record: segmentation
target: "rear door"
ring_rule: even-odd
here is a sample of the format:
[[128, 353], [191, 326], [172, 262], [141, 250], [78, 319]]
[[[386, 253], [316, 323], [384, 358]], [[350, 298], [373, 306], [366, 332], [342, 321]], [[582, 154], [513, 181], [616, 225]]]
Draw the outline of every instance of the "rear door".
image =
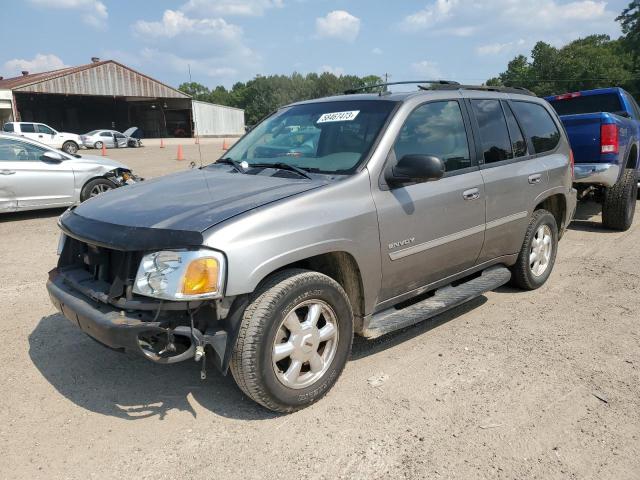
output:
[[34, 140], [40, 140], [38, 137], [38, 133], [36, 127], [34, 123], [29, 123], [21, 122], [15, 125], [19, 126], [21, 136]]
[[0, 170], [0, 180], [5, 186], [9, 183], [13, 198], [12, 202], [17, 203], [17, 208], [52, 207], [69, 205], [74, 202], [74, 174], [70, 161], [55, 162], [43, 159], [43, 154], [48, 151], [46, 148], [18, 140], [2, 138], [0, 142], [2, 155]]
[[482, 98], [472, 98], [467, 101], [474, 116], [474, 126], [476, 134], [479, 139], [478, 146], [481, 162], [480, 169], [486, 190], [486, 224], [485, 241], [479, 257], [479, 262], [491, 260], [501, 256], [517, 253], [521, 246], [535, 199], [548, 187], [548, 177], [543, 158], [534, 154], [519, 123], [516, 119], [509, 104], [498, 99]]

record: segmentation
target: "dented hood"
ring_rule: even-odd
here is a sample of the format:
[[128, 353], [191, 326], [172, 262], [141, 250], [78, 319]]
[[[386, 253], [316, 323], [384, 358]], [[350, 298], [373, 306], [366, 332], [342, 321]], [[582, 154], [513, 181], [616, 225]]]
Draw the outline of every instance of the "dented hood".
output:
[[[147, 236], [152, 228], [161, 231], [188, 231], [201, 233], [217, 224], [255, 208], [325, 185], [328, 181], [323, 178], [311, 180], [235, 173], [228, 165], [218, 165], [184, 172], [146, 181], [107, 192], [85, 202], [61, 219], [61, 224], [65, 226], [65, 217], [73, 216], [77, 220], [72, 224], [67, 220], [67, 229], [84, 239], [95, 237], [96, 222], [110, 225], [112, 230], [122, 227], [132, 233], [137, 229], [143, 229]], [[95, 232], [81, 232], [72, 230], [82, 228], [83, 224]], [[99, 243], [111, 243], [105, 239]]]

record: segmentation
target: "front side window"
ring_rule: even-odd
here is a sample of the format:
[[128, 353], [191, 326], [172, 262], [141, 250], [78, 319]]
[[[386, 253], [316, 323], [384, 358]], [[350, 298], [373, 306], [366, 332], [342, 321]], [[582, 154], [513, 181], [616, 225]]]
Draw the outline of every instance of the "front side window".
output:
[[111, 132], [102, 132], [101, 134], [100, 132], [100, 137], [112, 137], [112, 136]]
[[313, 172], [335, 174], [345, 174], [353, 172], [366, 157], [390, 114], [396, 106], [396, 102], [384, 100], [344, 101], [310, 103], [283, 108], [259, 124], [225, 154], [225, 158], [240, 162], [245, 161], [250, 165], [259, 165], [285, 163]]
[[35, 133], [35, 128], [34, 124], [28, 123], [24, 123], [20, 124], [21, 133]]
[[555, 149], [559, 142], [560, 138], [560, 133], [550, 114], [542, 105], [530, 102], [514, 101], [512, 103], [514, 112], [533, 146], [535, 153], [542, 153]]
[[43, 155], [47, 150], [29, 143], [11, 139], [0, 139], [0, 162], [5, 161], [39, 161]]
[[485, 163], [492, 163], [513, 158], [512, 147], [503, 110], [498, 100], [471, 100], [472, 107], [479, 125], [482, 148]]
[[449, 172], [472, 166], [470, 156], [467, 135], [459, 103], [455, 101], [436, 101], [419, 106], [410, 114], [402, 128], [396, 141], [394, 148], [395, 155], [398, 160], [405, 155], [414, 154], [429, 155], [441, 158], [445, 164], [445, 172]]
[[54, 135], [55, 133], [51, 128], [45, 125], [39, 124], [37, 125], [38, 131], [38, 132], [43, 134]]

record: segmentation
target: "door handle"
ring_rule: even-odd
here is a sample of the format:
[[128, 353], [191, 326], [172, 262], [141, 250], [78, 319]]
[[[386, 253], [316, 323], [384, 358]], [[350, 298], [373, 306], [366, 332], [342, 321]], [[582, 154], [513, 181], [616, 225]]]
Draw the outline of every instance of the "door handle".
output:
[[466, 200], [474, 200], [479, 198], [480, 197], [480, 193], [478, 188], [472, 188], [474, 189], [470, 189], [463, 192], [463, 198]]
[[0, 174], [3, 175], [12, 175], [16, 173], [16, 171], [8, 170], [0, 170]]
[[533, 174], [528, 177], [528, 183], [531, 184], [538, 184], [540, 183], [542, 179], [542, 175], [540, 174]]

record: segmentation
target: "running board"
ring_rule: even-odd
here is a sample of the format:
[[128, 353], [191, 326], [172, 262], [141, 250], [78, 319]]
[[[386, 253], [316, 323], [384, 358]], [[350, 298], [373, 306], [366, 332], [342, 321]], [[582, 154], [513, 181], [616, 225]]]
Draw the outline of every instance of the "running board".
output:
[[409, 306], [399, 310], [392, 308], [374, 314], [363, 329], [362, 336], [369, 339], [374, 339], [391, 332], [416, 324], [446, 311], [507, 283], [511, 277], [511, 273], [505, 266], [495, 266], [484, 270], [480, 276], [454, 287], [450, 285], [437, 290], [433, 296]]

